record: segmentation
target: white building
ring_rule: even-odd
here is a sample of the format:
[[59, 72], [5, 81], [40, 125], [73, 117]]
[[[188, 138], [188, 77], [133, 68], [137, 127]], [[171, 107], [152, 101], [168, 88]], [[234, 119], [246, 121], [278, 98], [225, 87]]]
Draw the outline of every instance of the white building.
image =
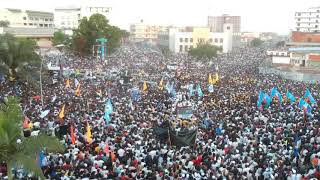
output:
[[102, 3], [92, 3], [96, 1], [94, 1], [90, 4], [83, 4], [82, 6], [74, 7], [58, 7], [54, 9], [55, 24], [56, 28], [63, 29], [73, 29], [77, 28], [82, 18], [85, 17], [89, 18], [92, 14], [98, 13], [103, 15], [108, 19], [109, 16], [112, 9], [113, 8], [106, 6], [100, 4]]
[[22, 28], [22, 27], [29, 28], [54, 28], [54, 18], [53, 13], [47, 12], [37, 11], [27, 10], [15, 9], [5, 8], [1, 8], [0, 11], [0, 21], [8, 21], [9, 23], [9, 27]]
[[304, 11], [300, 11], [295, 13], [295, 29], [296, 31], [307, 32], [320, 32], [320, 7], [312, 7], [314, 8], [310, 8]]
[[232, 49], [232, 24], [224, 24], [224, 32], [211, 32], [209, 27], [196, 27], [174, 28], [169, 28], [168, 32], [163, 32], [159, 34], [158, 44], [162, 47], [167, 48], [171, 51], [177, 53], [186, 53], [192, 48], [196, 48], [199, 43], [208, 43], [222, 48], [224, 53], [230, 52]]
[[137, 23], [135, 24], [131, 24], [130, 27], [130, 41], [135, 42], [143, 42], [141, 41], [152, 43], [156, 43], [158, 39], [160, 32], [166, 32], [168, 29], [168, 27], [164, 26], [146, 25], [148, 24], [141, 23]]

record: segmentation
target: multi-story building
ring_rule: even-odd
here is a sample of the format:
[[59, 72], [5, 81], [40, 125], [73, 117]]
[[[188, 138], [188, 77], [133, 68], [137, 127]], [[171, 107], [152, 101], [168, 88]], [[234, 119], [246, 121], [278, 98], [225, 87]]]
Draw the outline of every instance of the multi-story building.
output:
[[147, 25], [143, 23], [139, 23], [135, 24], [131, 24], [130, 27], [130, 41], [135, 42], [140, 42], [144, 41], [152, 43], [156, 43], [158, 39], [160, 32], [167, 31], [168, 29], [168, 27], [162, 26], [157, 26]]
[[314, 8], [310, 8], [304, 11], [300, 11], [295, 13], [295, 31], [308, 32], [320, 32], [320, 7], [312, 7]]
[[223, 32], [225, 24], [232, 24], [233, 28], [233, 46], [236, 47], [240, 46], [241, 40], [241, 16], [232, 16], [225, 14], [224, 14], [220, 16], [208, 16], [208, 20], [207, 25], [213, 33], [214, 32]]
[[224, 24], [224, 32], [214, 32], [210, 31], [210, 28], [206, 27], [196, 27], [174, 28], [169, 28], [167, 32], [160, 32], [159, 39], [158, 43], [161, 47], [170, 49], [170, 51], [177, 53], [186, 53], [192, 48], [196, 48], [199, 43], [207, 43], [221, 47], [224, 53], [232, 51], [232, 24]]
[[55, 20], [55, 26], [60, 29], [73, 29], [77, 28], [79, 24], [81, 19], [84, 17], [88, 17], [88, 18], [93, 14], [98, 13], [104, 15], [107, 19], [112, 9], [111, 7], [103, 6], [101, 6], [97, 4], [92, 5], [88, 4], [84, 4], [83, 6], [75, 7], [63, 7], [55, 8], [54, 12]]
[[17, 9], [3, 8], [5, 9], [0, 9], [0, 20], [3, 21], [8, 21], [9, 23], [9, 27], [14, 27], [39, 28], [54, 28], [54, 18], [53, 13], [47, 12], [38, 11], [26, 10]]

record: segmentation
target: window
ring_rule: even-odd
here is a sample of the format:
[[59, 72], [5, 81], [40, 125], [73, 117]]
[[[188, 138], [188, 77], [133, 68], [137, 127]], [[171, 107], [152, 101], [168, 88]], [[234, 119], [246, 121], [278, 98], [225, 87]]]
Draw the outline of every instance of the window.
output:
[[315, 28], [318, 28], [318, 25], [315, 25]]
[[220, 43], [223, 43], [223, 38], [221, 38], [220, 41]]
[[185, 38], [185, 42], [188, 42], [188, 38]]
[[44, 24], [44, 27], [48, 27], [48, 24]]
[[65, 25], [65, 22], [61, 22], [61, 25]]
[[46, 19], [45, 17], [45, 21], [48, 21], [47, 17]]
[[23, 20], [26, 20], [26, 17], [23, 17]]
[[307, 39], [308, 42], [312, 42], [312, 39], [310, 38]]
[[301, 13], [298, 13], [298, 16], [301, 16]]
[[193, 42], [193, 38], [190, 38], [190, 42]]
[[297, 28], [297, 31], [300, 31], [300, 28]]
[[218, 38], [215, 38], [215, 43], [218, 43]]
[[40, 27], [43, 27], [43, 24], [39, 24]]
[[33, 26], [33, 23], [29, 23], [29, 26]]
[[53, 19], [51, 18], [48, 20], [53, 21]]
[[183, 42], [183, 38], [180, 38], [180, 42]]
[[180, 47], [179, 51], [182, 52], [183, 50], [183, 45], [180, 45]]
[[188, 51], [188, 47], [189, 46], [185, 45], [185, 51]]
[[24, 23], [24, 26], [27, 26], [27, 23]]
[[213, 41], [212, 37], [211, 39], [210, 37], [209, 42], [212, 43]]
[[300, 21], [302, 19], [298, 18], [297, 21]]
[[230, 26], [227, 26], [227, 30], [230, 30]]
[[35, 18], [36, 21], [40, 20], [38, 19], [40, 18]]
[[297, 26], [300, 26], [300, 23], [297, 23]]
[[33, 20], [33, 17], [29, 17], [29, 20]]

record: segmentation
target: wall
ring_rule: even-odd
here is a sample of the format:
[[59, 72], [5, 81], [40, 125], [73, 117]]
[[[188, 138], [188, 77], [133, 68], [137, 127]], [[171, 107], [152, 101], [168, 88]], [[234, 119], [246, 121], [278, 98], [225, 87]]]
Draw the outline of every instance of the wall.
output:
[[285, 57], [273, 56], [272, 59], [272, 63], [277, 64], [290, 64], [290, 57]]
[[291, 41], [294, 42], [310, 42], [317, 43], [315, 42], [319, 43], [320, 41], [320, 33], [316, 33], [302, 32], [298, 32], [296, 31], [291, 33]]

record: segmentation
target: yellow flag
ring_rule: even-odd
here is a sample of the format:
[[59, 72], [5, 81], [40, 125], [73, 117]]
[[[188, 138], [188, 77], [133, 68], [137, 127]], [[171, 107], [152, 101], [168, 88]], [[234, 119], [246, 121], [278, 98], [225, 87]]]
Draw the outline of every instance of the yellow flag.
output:
[[64, 118], [65, 104], [64, 104], [59, 114], [59, 118], [62, 119]]
[[159, 84], [159, 89], [162, 90], [163, 90], [163, 78], [162, 78]]
[[143, 91], [146, 91], [148, 89], [147, 84], [144, 80], [143, 89]]
[[213, 80], [211, 74], [209, 74], [208, 81], [209, 85], [212, 84], [213, 84]]
[[219, 77], [218, 73], [216, 73], [215, 78], [216, 83], [218, 80], [219, 82]]
[[80, 95], [80, 83], [79, 83], [75, 92], [75, 95], [79, 97]]
[[66, 87], [69, 88], [70, 88], [70, 80], [68, 78], [66, 82]]
[[86, 138], [86, 142], [90, 144], [92, 143], [92, 136], [90, 127], [89, 123], [87, 123], [87, 127]]

